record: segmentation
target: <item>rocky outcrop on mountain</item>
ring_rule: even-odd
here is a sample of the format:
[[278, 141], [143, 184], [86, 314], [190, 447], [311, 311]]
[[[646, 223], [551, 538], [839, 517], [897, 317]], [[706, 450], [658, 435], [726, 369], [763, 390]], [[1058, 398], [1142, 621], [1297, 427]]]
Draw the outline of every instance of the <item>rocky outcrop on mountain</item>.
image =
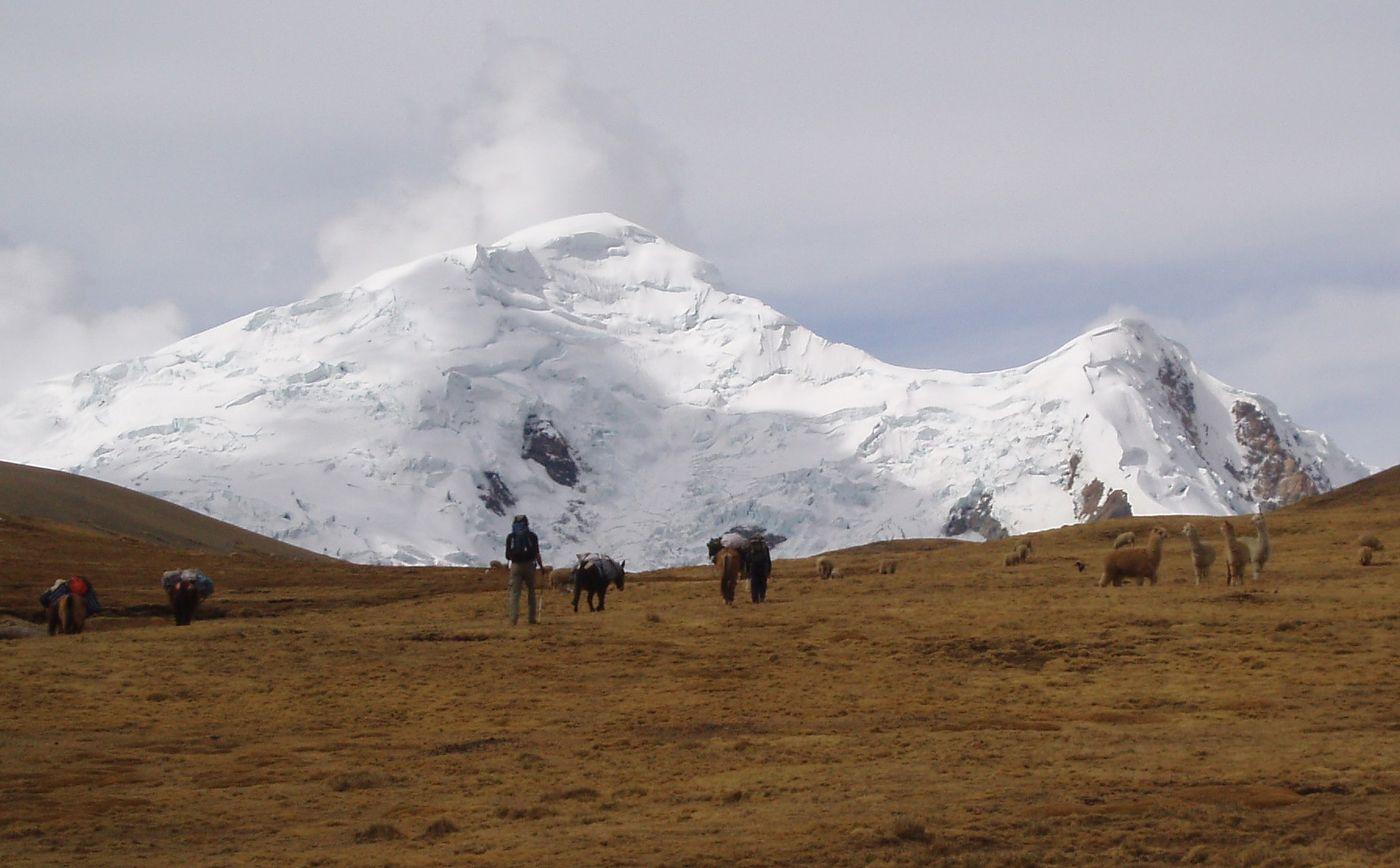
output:
[[1328, 490], [1332, 487], [1324, 471], [1315, 466], [1306, 466], [1281, 441], [1279, 433], [1272, 421], [1256, 404], [1238, 400], [1232, 407], [1236, 438], [1243, 447], [1247, 478], [1252, 480], [1251, 491], [1254, 500], [1260, 505], [1275, 508], [1288, 505], [1306, 497]]
[[1133, 513], [1127, 494], [1123, 490], [1117, 489], [1106, 490], [1104, 485], [1097, 477], [1084, 486], [1080, 492], [1076, 502], [1076, 519], [1087, 523], [1114, 519], [1131, 517]]
[[551, 421], [531, 414], [524, 422], [521, 456], [542, 466], [553, 481], [567, 487], [574, 487], [579, 481], [579, 465], [568, 442]]
[[969, 533], [974, 533], [986, 540], [1002, 539], [1009, 536], [1009, 532], [995, 516], [993, 509], [993, 496], [991, 492], [974, 490], [954, 504], [942, 529], [945, 536], [959, 536]]
[[513, 508], [516, 504], [516, 500], [509, 488], [496, 471], [484, 471], [485, 482], [478, 486], [479, 498], [488, 510], [497, 515], [504, 517], [509, 509]]
[[1171, 358], [1163, 360], [1158, 372], [1158, 380], [1166, 391], [1168, 404], [1175, 413], [1191, 445], [1196, 448], [1200, 447], [1200, 434], [1197, 428], [1196, 417], [1197, 408], [1194, 393], [1194, 384], [1189, 375], [1178, 361]]

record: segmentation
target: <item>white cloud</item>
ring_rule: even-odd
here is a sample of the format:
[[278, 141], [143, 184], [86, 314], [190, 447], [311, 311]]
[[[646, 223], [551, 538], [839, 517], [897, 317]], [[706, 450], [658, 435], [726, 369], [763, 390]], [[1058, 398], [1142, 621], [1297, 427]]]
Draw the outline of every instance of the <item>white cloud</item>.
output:
[[168, 302], [91, 314], [77, 312], [74, 303], [75, 267], [69, 256], [33, 245], [0, 248], [0, 399], [8, 398], [18, 390], [36, 381], [151, 351], [178, 339], [184, 334], [185, 319], [176, 306]]
[[318, 292], [342, 289], [378, 270], [442, 250], [477, 242], [488, 243], [530, 225], [577, 213], [610, 211], [661, 231], [673, 231], [682, 223], [675, 154], [639, 121], [634, 110], [623, 99], [586, 87], [571, 60], [556, 50], [535, 43], [515, 43], [487, 62], [473, 93], [472, 112], [452, 126], [454, 155], [443, 179], [423, 186], [400, 185], [398, 189], [364, 199], [347, 214], [324, 226], [318, 237], [318, 252], [328, 275]]

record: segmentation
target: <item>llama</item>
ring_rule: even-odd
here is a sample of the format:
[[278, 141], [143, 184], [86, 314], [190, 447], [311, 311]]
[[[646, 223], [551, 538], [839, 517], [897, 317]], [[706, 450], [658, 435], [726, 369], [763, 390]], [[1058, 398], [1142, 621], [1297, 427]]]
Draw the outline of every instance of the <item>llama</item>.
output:
[[1113, 549], [1119, 549], [1131, 546], [1136, 543], [1136, 533], [1129, 531], [1120, 534], [1115, 539], [1113, 543]]
[[1021, 543], [1017, 546], [1017, 553], [1021, 563], [1025, 563], [1029, 562], [1033, 549], [1032, 543], [1028, 540]]
[[1182, 534], [1187, 539], [1191, 550], [1193, 567], [1195, 574], [1196, 585], [1199, 586], [1208, 579], [1209, 570], [1217, 556], [1214, 548], [1201, 542], [1199, 534], [1191, 524], [1186, 524], [1182, 530]]
[[1369, 566], [1372, 562], [1373, 549], [1368, 546], [1360, 546], [1359, 561], [1361, 566]]
[[1377, 535], [1373, 533], [1365, 533], [1358, 537], [1357, 541], [1357, 545], [1363, 548], [1368, 548], [1377, 551], [1384, 551], [1384, 546]]
[[1021, 557], [1020, 550], [1016, 549], [1011, 552], [1006, 554], [1004, 558], [1004, 566], [1013, 566], [1021, 563]]
[[1113, 550], [1106, 556], [1102, 575], [1099, 581], [1099, 588], [1110, 584], [1120, 587], [1124, 578], [1136, 578], [1141, 586], [1145, 579], [1155, 586], [1162, 553], [1163, 544], [1168, 534], [1164, 528], [1154, 527], [1151, 531], [1147, 546]]
[[1242, 585], [1244, 584], [1244, 570], [1250, 559], [1250, 553], [1248, 547], [1237, 538], [1234, 528], [1228, 521], [1221, 521], [1221, 528], [1222, 535], [1225, 541], [1226, 565], [1226, 583], [1227, 587], [1235, 581]]
[[835, 568], [833, 562], [827, 558], [820, 558], [817, 563], [819, 578], [824, 580], [833, 578], [835, 575]]
[[1258, 582], [1271, 554], [1271, 546], [1263, 514], [1253, 516], [1252, 521], [1256, 530], [1256, 535], [1254, 539], [1244, 541], [1249, 553], [1249, 558], [1252, 569], [1252, 580]]
[[878, 570], [880, 574], [895, 574], [898, 564], [897, 560], [891, 560], [882, 561]]

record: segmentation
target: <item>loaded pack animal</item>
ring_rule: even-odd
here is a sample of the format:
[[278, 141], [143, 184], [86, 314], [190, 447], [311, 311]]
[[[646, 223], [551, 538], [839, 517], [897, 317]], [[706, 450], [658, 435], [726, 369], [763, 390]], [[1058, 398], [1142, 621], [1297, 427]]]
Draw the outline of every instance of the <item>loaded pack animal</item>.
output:
[[53, 600], [47, 607], [48, 631], [50, 637], [60, 632], [64, 634], [78, 634], [83, 631], [87, 613], [85, 601], [82, 596], [70, 593], [65, 593]]
[[1229, 521], [1221, 521], [1221, 531], [1225, 542], [1226, 568], [1226, 583], [1227, 587], [1236, 582], [1242, 586], [1244, 582], [1244, 571], [1251, 558], [1249, 548], [1237, 538], [1234, 528]]
[[722, 596], [727, 605], [733, 603], [736, 589], [742, 570], [741, 557], [739, 552], [734, 548], [722, 547], [715, 554], [714, 561], [716, 572], [720, 579], [720, 587]]
[[[40, 603], [44, 606], [47, 618], [49, 635], [64, 634], [77, 634], [82, 632], [89, 614], [94, 614], [97, 610], [90, 611], [88, 600], [93, 589], [86, 579], [80, 576], [73, 576], [68, 579], [55, 582], [40, 598]], [[96, 598], [94, 593], [91, 598], [96, 607]]]
[[760, 536], [752, 539], [748, 545], [746, 554], [747, 568], [752, 602], [757, 603], [765, 602], [768, 583], [772, 573], [771, 553], [765, 540]]
[[186, 626], [192, 623], [193, 616], [201, 600], [200, 594], [193, 579], [182, 578], [168, 588], [167, 593], [175, 618], [176, 626]]
[[1202, 542], [1196, 529], [1190, 524], [1185, 524], [1182, 530], [1183, 536], [1187, 539], [1191, 552], [1196, 585], [1200, 586], [1208, 577], [1210, 568], [1216, 558], [1216, 552], [1214, 548]]
[[204, 599], [214, 593], [214, 583], [207, 575], [195, 568], [166, 571], [161, 578], [161, 585], [167, 595], [178, 626], [186, 626], [192, 623], [195, 612]]
[[[615, 585], [619, 590], [623, 590], [625, 582], [625, 560], [619, 563], [609, 557], [603, 556], [580, 560], [572, 570], [573, 592], [573, 610], [577, 613], [581, 596], [586, 591], [589, 612], [604, 611], [607, 591], [610, 585]], [[594, 604], [595, 596], [597, 601], [596, 608]]]
[[1163, 544], [1168, 534], [1166, 528], [1154, 527], [1151, 531], [1147, 546], [1115, 549], [1106, 556], [1102, 574], [1098, 584], [1100, 588], [1111, 584], [1116, 587], [1121, 585], [1124, 578], [1136, 578], [1139, 586], [1147, 581], [1155, 585], [1162, 555]]

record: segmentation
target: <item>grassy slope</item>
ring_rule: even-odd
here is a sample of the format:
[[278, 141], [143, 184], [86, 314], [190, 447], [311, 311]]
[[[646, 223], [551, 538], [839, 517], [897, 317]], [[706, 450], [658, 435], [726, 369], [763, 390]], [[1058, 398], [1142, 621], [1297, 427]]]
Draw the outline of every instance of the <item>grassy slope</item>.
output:
[[262, 554], [282, 557], [315, 559], [323, 556], [262, 536], [157, 498], [101, 481], [59, 471], [0, 461], [0, 517], [38, 519], [109, 532], [163, 547], [224, 553]]
[[[1367, 569], [1355, 564], [1352, 539], [1369, 529], [1400, 546], [1400, 470], [1270, 516], [1276, 552], [1264, 582], [1245, 591], [1193, 586], [1179, 519], [1140, 519], [1036, 534], [1033, 563], [1003, 568], [1003, 546], [903, 540], [832, 554], [847, 578], [818, 583], [813, 559], [779, 562], [767, 605], [725, 607], [704, 569], [636, 576], [601, 615], [574, 614], [551, 592], [539, 628], [503, 625], [502, 577], [475, 571], [412, 571], [231, 560], [217, 601], [230, 616], [183, 628], [113, 629], [141, 618], [97, 619], [88, 635], [0, 644], [0, 862], [261, 862], [280, 864], [725, 863], [1170, 863], [1382, 864], [1400, 861], [1400, 675], [1400, 572], [1392, 550]], [[1097, 561], [1118, 531], [1161, 523], [1173, 530], [1158, 587], [1098, 590], [1073, 560]], [[132, 553], [96, 542], [90, 557], [108, 556], [114, 599]], [[34, 527], [29, 556], [43, 557], [43, 528]], [[0, 565], [24, 560], [0, 537]], [[893, 577], [874, 574], [887, 557], [901, 562]]]

